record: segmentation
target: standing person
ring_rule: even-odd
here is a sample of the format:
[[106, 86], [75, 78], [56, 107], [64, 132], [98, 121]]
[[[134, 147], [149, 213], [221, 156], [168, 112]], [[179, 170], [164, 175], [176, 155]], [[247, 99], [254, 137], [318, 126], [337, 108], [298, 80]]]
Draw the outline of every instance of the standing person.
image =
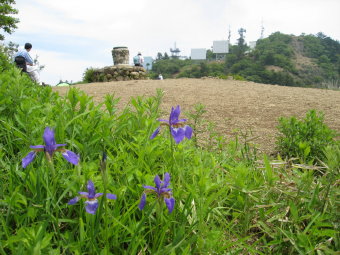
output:
[[26, 62], [26, 70], [29, 75], [30, 75], [31, 79], [40, 85], [40, 79], [39, 68], [36, 64], [35, 66], [33, 60], [29, 54], [32, 48], [32, 44], [30, 43], [26, 43], [23, 50], [19, 50], [14, 56], [14, 61], [17, 62], [18, 57], [24, 58]]
[[141, 52], [137, 52], [139, 53], [133, 58], [134, 64], [136, 66], [143, 66], [144, 60], [143, 56], [142, 56]]

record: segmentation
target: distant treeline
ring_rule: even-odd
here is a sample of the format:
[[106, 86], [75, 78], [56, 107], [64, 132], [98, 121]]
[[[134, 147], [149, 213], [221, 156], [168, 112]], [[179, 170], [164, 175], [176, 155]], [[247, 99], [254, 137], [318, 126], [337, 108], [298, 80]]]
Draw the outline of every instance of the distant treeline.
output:
[[158, 53], [157, 58], [153, 64], [150, 74], [150, 78], [156, 78], [160, 72], [166, 78], [178, 78], [182, 77], [197, 78], [208, 76], [223, 78], [231, 76], [235, 79], [252, 81], [262, 83], [292, 86], [337, 88], [340, 88], [340, 43], [327, 36], [322, 33], [315, 35], [307, 35], [303, 34], [299, 36], [289, 35], [278, 32], [272, 34], [266, 38], [258, 40], [255, 48], [251, 50], [245, 42], [242, 29], [237, 45], [230, 45], [230, 51], [225, 57], [225, 61], [216, 61], [216, 55], [210, 50], [207, 51], [207, 59], [204, 61], [200, 61], [188, 59], [184, 60], [169, 57], [167, 53], [164, 54]]

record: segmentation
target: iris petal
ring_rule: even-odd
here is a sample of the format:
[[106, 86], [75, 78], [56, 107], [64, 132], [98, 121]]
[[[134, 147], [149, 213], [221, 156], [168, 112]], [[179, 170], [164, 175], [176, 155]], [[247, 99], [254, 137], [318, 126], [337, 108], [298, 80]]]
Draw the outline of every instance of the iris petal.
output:
[[178, 104], [177, 107], [174, 109], [173, 107], [170, 115], [170, 123], [172, 123], [179, 120], [178, 119], [178, 118], [180, 114], [180, 107]]
[[22, 167], [25, 168], [33, 161], [36, 155], [36, 152], [34, 151], [30, 151], [32, 152], [29, 152], [27, 156], [22, 159]]
[[95, 198], [97, 198], [103, 195], [103, 193], [96, 193], [94, 197]]
[[77, 165], [79, 161], [79, 159], [78, 155], [73, 152], [69, 150], [65, 150], [62, 154], [65, 159], [72, 164]]
[[164, 198], [164, 201], [168, 209], [169, 213], [171, 213], [173, 211], [175, 203], [175, 200], [172, 196], [171, 198], [167, 199], [169, 198]]
[[86, 203], [86, 207], [85, 208], [87, 213], [94, 214], [95, 214], [97, 209], [98, 209], [99, 203], [98, 205], [98, 200], [92, 200], [84, 202]]
[[160, 131], [160, 127], [158, 127], [152, 134], [150, 137], [150, 139], [154, 139], [159, 133]]
[[80, 199], [80, 197], [76, 197], [74, 198], [70, 200], [69, 199], [68, 205], [73, 205], [77, 203]]
[[185, 136], [187, 139], [191, 139], [193, 130], [192, 129], [190, 126], [187, 125], [184, 127], [185, 131]]
[[108, 199], [117, 199], [117, 196], [115, 194], [107, 193], [106, 196]]
[[43, 149], [46, 147], [43, 145], [37, 145], [33, 146], [30, 146], [31, 149]]
[[138, 207], [140, 210], [143, 210], [145, 206], [146, 202], [146, 195], [147, 194], [143, 193]]
[[169, 186], [170, 182], [170, 174], [169, 173], [165, 173], [164, 178], [163, 186], [161, 187], [166, 188]]
[[185, 135], [184, 129], [182, 128], [172, 128], [171, 126], [171, 133], [176, 143], [178, 144], [184, 139]]
[[54, 145], [56, 144], [54, 135], [54, 131], [49, 127], [46, 127], [44, 131], [43, 137], [45, 144], [45, 145], [50, 146], [50, 145]]
[[156, 188], [152, 186], [143, 185], [143, 188], [147, 189], [151, 189], [152, 190], [157, 191], [157, 188]]
[[68, 144], [55, 144], [55, 148], [62, 147], [62, 146], [66, 146]]
[[171, 191], [173, 189], [167, 188], [161, 188], [159, 192], [160, 192], [160, 194]]
[[157, 189], [160, 189], [161, 184], [161, 180], [159, 176], [157, 174], [154, 179], [154, 183], [155, 183]]
[[88, 192], [77, 192], [82, 196], [88, 198], [89, 194]]
[[88, 193], [89, 193], [88, 198], [91, 199], [95, 197], [95, 188], [94, 183], [90, 180], [89, 180], [87, 185]]

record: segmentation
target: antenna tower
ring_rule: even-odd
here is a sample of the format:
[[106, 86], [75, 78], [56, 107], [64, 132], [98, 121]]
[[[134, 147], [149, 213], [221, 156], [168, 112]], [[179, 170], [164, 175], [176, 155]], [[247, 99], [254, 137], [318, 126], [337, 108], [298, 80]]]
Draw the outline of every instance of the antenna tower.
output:
[[261, 21], [261, 34], [260, 39], [263, 39], [264, 37], [264, 32], [263, 19]]
[[228, 38], [229, 44], [230, 44], [231, 35], [231, 31], [230, 26], [229, 24]]
[[174, 48], [170, 48], [171, 56], [173, 58], [179, 58], [179, 53], [181, 52], [180, 49], [176, 47], [176, 41], [174, 44]]

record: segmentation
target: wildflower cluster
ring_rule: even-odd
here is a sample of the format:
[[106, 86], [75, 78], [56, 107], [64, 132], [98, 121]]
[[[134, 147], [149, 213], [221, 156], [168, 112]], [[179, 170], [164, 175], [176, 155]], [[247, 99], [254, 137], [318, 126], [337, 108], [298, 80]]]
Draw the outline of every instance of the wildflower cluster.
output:
[[188, 120], [186, 119], [179, 119], [180, 112], [180, 108], [179, 104], [175, 109], [173, 106], [170, 114], [169, 119], [170, 120], [160, 119], [157, 120], [161, 122], [160, 127], [157, 128], [150, 137], [150, 139], [154, 139], [159, 133], [161, 128], [161, 126], [165, 126], [169, 127], [170, 132], [172, 136], [177, 144], [181, 142], [184, 138], [190, 139], [192, 135], [192, 128], [184, 123]]
[[[86, 205], [86, 212], [90, 213], [91, 214], [95, 214], [98, 207], [99, 206], [97, 198], [98, 198], [104, 194], [102, 193], [96, 193], [94, 183], [90, 180], [89, 179], [87, 186], [87, 188], [88, 192], [79, 192], [80, 196], [78, 196], [72, 199], [68, 202], [69, 205], [73, 205], [78, 202], [81, 198], [83, 198], [87, 199], [85, 203]], [[106, 196], [106, 198], [111, 199], [115, 199], [117, 198], [115, 194], [107, 193]]]
[[[35, 159], [37, 152], [44, 152], [46, 157], [49, 162], [51, 163], [55, 152], [61, 152], [64, 158], [73, 165], [77, 165], [79, 162], [79, 155], [69, 150], [60, 147], [66, 146], [66, 144], [56, 144], [54, 130], [47, 126], [44, 131], [43, 138], [45, 145], [40, 145], [30, 146], [32, 151], [22, 159], [22, 167], [25, 168]], [[154, 179], [155, 187], [143, 185], [144, 190], [138, 208], [143, 211], [146, 203], [147, 194], [154, 194], [160, 203], [165, 203], [170, 214], [173, 210], [175, 205], [175, 200], [172, 195], [172, 189], [169, 188], [170, 182], [170, 173], [165, 173], [163, 182], [157, 174]], [[192, 135], [192, 128], [185, 124], [186, 119], [179, 119], [180, 112], [180, 108], [178, 105], [175, 109], [173, 106], [168, 120], [159, 119], [161, 126], [165, 125], [169, 127], [170, 134], [171, 134], [177, 144], [181, 142], [185, 138], [190, 139]], [[86, 199], [85, 204], [86, 204], [85, 208], [87, 213], [91, 214], [95, 214], [99, 206], [98, 198], [104, 195], [104, 193], [96, 193], [94, 183], [90, 180], [88, 180], [87, 187], [87, 192], [79, 191], [79, 195], [69, 200], [68, 205], [74, 205], [82, 198]], [[114, 200], [118, 198], [115, 194], [106, 193], [106, 198]], [[151, 139], [155, 138], [160, 132], [160, 126], [153, 133], [150, 138]], [[104, 154], [102, 164], [106, 159], [106, 154]]]
[[45, 143], [45, 145], [40, 145], [30, 146], [30, 148], [34, 150], [30, 151], [27, 156], [22, 159], [22, 167], [25, 168], [35, 159], [37, 152], [45, 152], [46, 158], [51, 162], [55, 151], [60, 151], [65, 159], [69, 162], [75, 165], [77, 165], [79, 161], [79, 156], [77, 155], [73, 152], [62, 148], [57, 148], [59, 147], [66, 146], [66, 144], [56, 144], [54, 132], [51, 128], [47, 127], [46, 127], [43, 135], [43, 139]]
[[155, 194], [160, 202], [163, 199], [168, 209], [169, 213], [170, 213], [174, 210], [175, 200], [172, 196], [171, 189], [167, 187], [170, 185], [170, 177], [169, 173], [165, 173], [164, 180], [163, 182], [157, 174], [154, 179], [154, 180], [156, 187], [150, 186], [143, 186], [145, 190], [142, 195], [139, 206], [139, 210], [143, 210], [146, 204], [146, 194], [148, 193]]

